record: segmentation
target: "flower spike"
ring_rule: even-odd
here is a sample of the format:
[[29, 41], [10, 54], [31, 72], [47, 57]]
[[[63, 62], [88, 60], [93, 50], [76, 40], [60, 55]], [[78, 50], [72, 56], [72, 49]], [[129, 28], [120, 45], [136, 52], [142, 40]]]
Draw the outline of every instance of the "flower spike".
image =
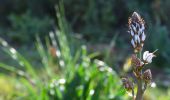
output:
[[142, 20], [141, 16], [136, 12], [135, 11], [129, 19], [128, 23], [129, 25], [128, 24], [129, 28], [129, 33], [131, 34], [132, 40], [131, 38], [131, 43], [134, 49], [135, 53], [136, 53], [142, 50], [146, 36], [144, 32], [145, 28], [145, 23], [143, 19]]

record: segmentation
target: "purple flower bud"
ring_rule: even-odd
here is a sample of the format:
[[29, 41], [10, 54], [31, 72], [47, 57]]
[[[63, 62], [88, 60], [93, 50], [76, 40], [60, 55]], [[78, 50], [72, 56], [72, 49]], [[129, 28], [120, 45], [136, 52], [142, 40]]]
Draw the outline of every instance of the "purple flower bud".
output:
[[[141, 17], [137, 12], [134, 12], [131, 17], [130, 17], [128, 22], [129, 26], [129, 33], [131, 34], [132, 38], [131, 43], [135, 51], [136, 52], [142, 51], [141, 50], [143, 47], [143, 43], [146, 37], [146, 35], [144, 33], [145, 27], [145, 23], [143, 19]], [[134, 43], [132, 41], [133, 39]], [[135, 42], [135, 47], [134, 45]]]

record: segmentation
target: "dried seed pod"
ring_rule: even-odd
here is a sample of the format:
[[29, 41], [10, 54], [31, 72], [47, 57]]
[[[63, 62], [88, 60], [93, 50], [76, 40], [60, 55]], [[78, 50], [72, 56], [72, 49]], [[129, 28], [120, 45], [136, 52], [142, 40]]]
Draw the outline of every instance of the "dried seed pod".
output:
[[124, 86], [127, 91], [129, 91], [133, 89], [133, 85], [131, 81], [130, 83], [130, 80], [128, 78], [124, 77], [123, 79], [122, 77], [122, 81]]
[[131, 38], [131, 43], [134, 49], [135, 53], [136, 53], [142, 50], [144, 43], [144, 39], [145, 41], [146, 36], [144, 32], [145, 28], [145, 23], [143, 19], [141, 17], [137, 12], [134, 12], [130, 18], [129, 18], [128, 22], [129, 30], [130, 35], [131, 33], [132, 40]]
[[150, 69], [147, 69], [143, 74], [143, 78], [146, 83], [149, 83], [152, 79], [152, 74]]
[[142, 74], [141, 76], [141, 69], [143, 68], [144, 64], [139, 58], [138, 59], [134, 53], [131, 58], [133, 58], [131, 60], [133, 68], [133, 72], [136, 78], [141, 78]]

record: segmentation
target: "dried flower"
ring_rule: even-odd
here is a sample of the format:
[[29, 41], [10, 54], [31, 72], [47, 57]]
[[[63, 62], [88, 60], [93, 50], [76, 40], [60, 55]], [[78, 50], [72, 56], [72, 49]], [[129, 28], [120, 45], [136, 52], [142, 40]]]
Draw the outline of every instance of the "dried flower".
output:
[[128, 22], [129, 26], [129, 33], [130, 33], [132, 37], [131, 42], [132, 45], [135, 50], [135, 52], [137, 52], [141, 51], [142, 47], [143, 48], [145, 37], [146, 39], [146, 36], [144, 32], [145, 28], [145, 23], [143, 19], [141, 17], [137, 12], [134, 12], [132, 15], [132, 17], [130, 17]]
[[152, 80], [152, 74], [150, 69], [147, 69], [143, 74], [143, 79], [146, 80], [144, 81], [148, 83], [149, 82]]
[[126, 78], [122, 78], [123, 86], [124, 84], [125, 89], [129, 91], [133, 89], [133, 85], [128, 78], [124, 77]]
[[139, 58], [138, 59], [134, 53], [131, 57], [131, 59], [132, 65], [133, 65], [135, 69], [141, 69], [143, 66], [144, 64]]
[[144, 65], [144, 64], [139, 58], [138, 59], [134, 53], [131, 58], [133, 58], [131, 60], [133, 67], [133, 72], [136, 78], [141, 78], [142, 74], [141, 76], [141, 72], [140, 72]]
[[143, 54], [143, 59], [145, 63], [151, 63], [152, 62], [152, 58], [155, 57], [154, 53], [149, 53], [149, 51], [145, 51]]
[[141, 79], [142, 78], [142, 74], [139, 69], [135, 69], [134, 68], [133, 73], [137, 79]]

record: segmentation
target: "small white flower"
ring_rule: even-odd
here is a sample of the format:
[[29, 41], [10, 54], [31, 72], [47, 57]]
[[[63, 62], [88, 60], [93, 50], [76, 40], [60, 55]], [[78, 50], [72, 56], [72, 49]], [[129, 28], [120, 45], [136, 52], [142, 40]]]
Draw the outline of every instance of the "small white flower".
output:
[[90, 91], [90, 95], [93, 95], [95, 91], [93, 89], [91, 90]]
[[155, 88], [156, 87], [156, 83], [154, 82], [152, 82], [151, 85], [152, 88]]
[[152, 53], [149, 53], [149, 51], [145, 51], [143, 54], [143, 60], [147, 63], [151, 63], [152, 62], [152, 58], [156, 56]]
[[63, 78], [59, 79], [59, 81], [60, 84], [65, 84], [66, 82], [67, 81]]

